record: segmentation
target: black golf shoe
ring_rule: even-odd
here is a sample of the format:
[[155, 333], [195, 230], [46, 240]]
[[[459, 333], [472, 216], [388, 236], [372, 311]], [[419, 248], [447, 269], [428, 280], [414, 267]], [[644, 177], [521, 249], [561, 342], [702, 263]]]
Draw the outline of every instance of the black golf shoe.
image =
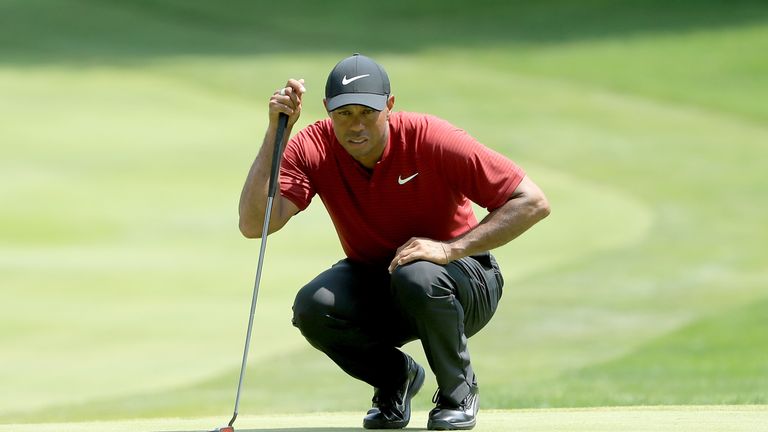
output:
[[474, 428], [476, 424], [476, 418], [479, 408], [479, 390], [477, 386], [472, 386], [468, 395], [458, 404], [456, 404], [444, 397], [440, 395], [440, 390], [438, 389], [432, 401], [436, 403], [436, 407], [430, 411], [427, 425], [427, 429], [432, 430], [466, 430]]
[[368, 412], [363, 421], [363, 427], [367, 429], [400, 429], [408, 425], [411, 413], [411, 400], [417, 393], [423, 385], [425, 377], [425, 370], [407, 355], [408, 369], [407, 379], [403, 385], [395, 389], [376, 388], [372, 399], [373, 407]]

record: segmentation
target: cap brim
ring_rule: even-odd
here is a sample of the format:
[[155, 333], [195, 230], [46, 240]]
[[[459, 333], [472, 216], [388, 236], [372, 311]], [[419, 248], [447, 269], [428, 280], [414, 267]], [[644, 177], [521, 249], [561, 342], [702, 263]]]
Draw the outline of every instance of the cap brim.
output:
[[386, 106], [388, 95], [373, 94], [367, 93], [347, 93], [345, 94], [341, 94], [327, 100], [327, 110], [332, 111], [342, 106], [349, 105], [361, 105], [369, 107], [378, 111], [382, 111]]

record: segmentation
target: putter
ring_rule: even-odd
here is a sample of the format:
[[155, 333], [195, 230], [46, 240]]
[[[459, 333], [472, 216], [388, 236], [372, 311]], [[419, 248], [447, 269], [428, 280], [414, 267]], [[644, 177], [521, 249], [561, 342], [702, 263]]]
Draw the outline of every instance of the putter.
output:
[[270, 219], [274, 197], [277, 189], [279, 170], [281, 155], [280, 148], [287, 125], [288, 117], [286, 114], [280, 113], [276, 134], [269, 183], [269, 189], [261, 239], [260, 249], [250, 311], [244, 350], [238, 383], [233, 415], [227, 426], [215, 429], [211, 432], [234, 432], [233, 425], [238, 415], [239, 405], [242, 387], [250, 344], [253, 323], [261, 276]]

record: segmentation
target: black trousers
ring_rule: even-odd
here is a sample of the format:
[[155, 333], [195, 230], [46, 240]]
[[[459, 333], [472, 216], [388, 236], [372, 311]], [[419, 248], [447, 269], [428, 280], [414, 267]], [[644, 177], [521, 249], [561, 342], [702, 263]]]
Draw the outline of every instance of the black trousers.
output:
[[493, 316], [502, 294], [503, 280], [496, 261], [490, 253], [462, 258], [443, 266], [422, 260], [398, 267], [391, 275], [384, 268], [373, 268], [342, 259], [298, 291], [293, 308], [293, 323], [313, 346], [326, 354], [349, 375], [380, 388], [397, 386], [404, 381], [407, 374], [405, 354], [399, 350], [405, 343], [419, 339], [443, 396], [459, 403], [469, 392], [469, 387], [476, 384], [466, 340], [483, 328]]

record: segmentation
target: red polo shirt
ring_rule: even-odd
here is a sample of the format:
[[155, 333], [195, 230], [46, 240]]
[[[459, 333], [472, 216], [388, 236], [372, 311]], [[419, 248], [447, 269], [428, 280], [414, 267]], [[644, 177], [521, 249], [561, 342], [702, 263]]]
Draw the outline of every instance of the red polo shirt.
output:
[[347, 153], [335, 137], [330, 119], [319, 121], [303, 129], [289, 141], [284, 152], [280, 176], [280, 193], [304, 211], [315, 194], [319, 195], [331, 217], [343, 248], [348, 258], [363, 263], [388, 265], [398, 247], [412, 237], [425, 237], [442, 241], [462, 234], [478, 224], [470, 200], [492, 211], [506, 202], [525, 175], [524, 171], [510, 160], [481, 144], [464, 131], [434, 116], [396, 111], [389, 118], [389, 141], [381, 159], [371, 171], [365, 169]]

